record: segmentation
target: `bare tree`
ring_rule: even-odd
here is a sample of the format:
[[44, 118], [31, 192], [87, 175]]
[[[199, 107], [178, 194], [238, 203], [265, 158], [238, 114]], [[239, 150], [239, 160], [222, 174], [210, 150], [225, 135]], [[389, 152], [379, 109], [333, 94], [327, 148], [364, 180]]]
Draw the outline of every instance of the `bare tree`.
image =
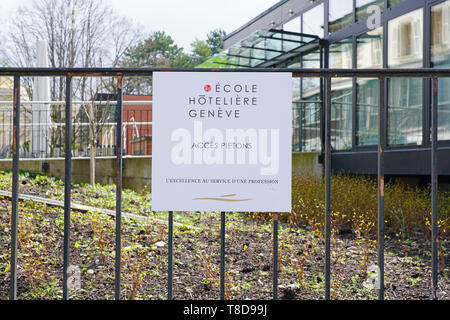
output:
[[[2, 32], [2, 39], [0, 39], [0, 56], [9, 66], [28, 67], [33, 67], [36, 60], [36, 40], [46, 40], [48, 47], [48, 54], [49, 66], [55, 68], [116, 66], [127, 48], [137, 43], [140, 39], [138, 26], [134, 26], [131, 20], [116, 14], [112, 8], [103, 0], [35, 0], [25, 2], [19, 8], [8, 29]], [[92, 101], [95, 97], [94, 93], [98, 93], [98, 88], [115, 90], [114, 86], [105, 85], [105, 80], [98, 78], [77, 77], [72, 80], [73, 90], [72, 96], [83, 101]], [[92, 103], [88, 106], [82, 106], [80, 111], [86, 115], [89, 121], [91, 166], [94, 171], [91, 175], [95, 178], [95, 159], [96, 143], [103, 119], [98, 117], [98, 106]], [[52, 77], [50, 84], [50, 96], [52, 100], [65, 100], [65, 79], [61, 77]], [[28, 96], [32, 99], [33, 78], [22, 77]], [[63, 118], [60, 113], [55, 112], [59, 117], [52, 120], [58, 122], [63, 122]], [[63, 130], [63, 126], [56, 126], [54, 130]], [[62, 136], [62, 133], [55, 133], [55, 136]]]
[[[111, 7], [103, 0], [35, 0], [31, 2], [27, 2], [20, 6], [8, 30], [4, 32], [0, 53], [4, 60], [11, 66], [30, 67], [34, 66], [36, 51], [35, 45], [37, 40], [45, 40], [48, 45], [49, 65], [54, 68], [115, 66], [127, 48], [140, 40], [138, 29], [130, 20], [115, 13]], [[80, 99], [91, 99], [87, 96], [91, 91], [87, 78], [82, 77], [73, 81], [74, 93]], [[53, 77], [51, 84], [51, 98], [55, 100], [64, 100], [64, 78]], [[33, 79], [24, 77], [28, 95], [32, 98], [32, 85]]]
[[109, 120], [110, 110], [110, 101], [108, 100], [105, 102], [99, 102], [95, 100], [98, 93], [92, 94], [92, 98], [91, 102], [87, 105], [82, 105], [82, 109], [88, 119], [89, 123], [89, 145], [90, 167], [90, 184], [94, 186], [95, 185], [96, 165], [96, 156], [97, 144], [99, 140], [99, 136], [105, 128], [105, 123]]

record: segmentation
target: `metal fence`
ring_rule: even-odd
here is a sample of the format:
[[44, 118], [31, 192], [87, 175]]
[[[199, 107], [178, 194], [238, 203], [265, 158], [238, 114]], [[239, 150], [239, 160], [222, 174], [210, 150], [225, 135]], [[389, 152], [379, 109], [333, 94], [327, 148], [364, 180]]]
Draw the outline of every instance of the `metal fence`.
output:
[[[324, 98], [322, 119], [324, 163], [325, 167], [325, 284], [324, 299], [330, 299], [331, 253], [330, 195], [331, 175], [331, 82], [332, 78], [377, 78], [379, 82], [378, 127], [378, 215], [377, 233], [378, 275], [379, 286], [378, 299], [384, 299], [384, 184], [385, 179], [384, 166], [384, 153], [386, 145], [386, 102], [385, 96], [387, 79], [401, 77], [431, 79], [432, 87], [431, 120], [431, 186], [432, 216], [431, 223], [432, 297], [437, 300], [438, 276], [437, 245], [438, 227], [437, 223], [438, 213], [438, 160], [437, 156], [438, 146], [437, 134], [438, 77], [450, 77], [450, 69], [300, 69], [177, 69], [155, 68], [83, 68], [61, 69], [33, 68], [0, 68], [0, 76], [14, 76], [13, 126], [13, 144], [12, 148], [13, 164], [12, 193], [11, 238], [10, 283], [10, 299], [16, 299], [17, 287], [17, 240], [18, 218], [18, 187], [19, 169], [20, 114], [21, 110], [20, 93], [20, 78], [26, 76], [65, 76], [66, 89], [65, 114], [72, 114], [72, 106], [71, 85], [73, 77], [93, 77], [104, 76], [117, 77], [117, 107], [115, 111], [116, 127], [116, 200], [115, 233], [115, 299], [120, 300], [121, 242], [121, 226], [123, 133], [122, 92], [122, 81], [124, 77], [141, 76], [150, 76], [155, 72], [283, 72], [289, 72], [294, 77], [310, 77], [321, 78]], [[72, 123], [70, 117], [65, 117], [65, 159], [64, 210], [63, 287], [63, 299], [68, 299], [69, 239], [71, 187]], [[168, 300], [172, 299], [173, 263], [173, 212], [169, 212], [168, 225]], [[225, 299], [225, 232], [226, 212], [221, 212], [220, 298]], [[274, 213], [273, 230], [273, 299], [277, 299], [278, 267], [277, 257], [278, 253], [278, 216]]]

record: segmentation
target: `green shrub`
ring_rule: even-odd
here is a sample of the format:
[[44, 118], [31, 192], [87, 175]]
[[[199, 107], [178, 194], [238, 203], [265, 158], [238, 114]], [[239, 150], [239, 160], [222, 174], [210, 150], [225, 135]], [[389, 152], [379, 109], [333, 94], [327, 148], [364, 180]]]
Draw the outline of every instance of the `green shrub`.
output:
[[[340, 230], [349, 229], [355, 232], [364, 232], [372, 235], [376, 233], [378, 210], [378, 185], [376, 179], [364, 176], [353, 176], [339, 174], [331, 176], [331, 209], [332, 225]], [[431, 200], [429, 187], [425, 188], [414, 187], [400, 181], [394, 183], [390, 182], [385, 184], [385, 233], [395, 232], [400, 234], [404, 237], [412, 232], [420, 231], [429, 236], [431, 211]], [[319, 224], [323, 227], [324, 222], [325, 194], [325, 182], [323, 178], [305, 175], [294, 175], [292, 186], [292, 213], [284, 216], [293, 226], [301, 226]], [[450, 208], [450, 198], [448, 192], [439, 191], [439, 216], [438, 223], [440, 236], [449, 236]]]

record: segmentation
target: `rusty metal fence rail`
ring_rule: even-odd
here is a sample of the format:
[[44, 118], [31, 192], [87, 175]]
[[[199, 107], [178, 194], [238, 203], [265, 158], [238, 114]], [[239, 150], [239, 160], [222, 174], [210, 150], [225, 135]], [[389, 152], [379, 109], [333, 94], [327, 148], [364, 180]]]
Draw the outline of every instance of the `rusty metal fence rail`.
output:
[[[0, 76], [14, 76], [13, 109], [13, 161], [12, 194], [10, 280], [10, 299], [17, 299], [17, 256], [18, 200], [20, 119], [20, 78], [41, 76], [52, 77], [65, 77], [66, 90], [65, 113], [71, 115], [72, 99], [72, 77], [98, 77], [105, 76], [117, 78], [117, 98], [116, 119], [117, 123], [116, 140], [116, 185], [115, 278], [115, 300], [121, 300], [121, 285], [120, 281], [121, 263], [122, 150], [122, 81], [124, 77], [151, 76], [154, 72], [289, 72], [294, 77], [313, 77], [322, 79], [324, 122], [324, 141], [323, 145], [325, 172], [325, 286], [324, 299], [330, 299], [331, 259], [331, 226], [330, 222], [331, 162], [331, 78], [377, 78], [379, 82], [378, 123], [378, 224], [377, 228], [378, 278], [379, 283], [378, 298], [384, 300], [384, 183], [385, 179], [384, 164], [384, 153], [386, 145], [386, 106], [385, 95], [387, 78], [415, 78], [430, 79], [432, 84], [431, 117], [431, 204], [432, 211], [431, 230], [432, 299], [437, 299], [438, 278], [437, 243], [438, 228], [437, 224], [438, 214], [438, 160], [437, 156], [438, 148], [437, 128], [438, 120], [438, 78], [450, 78], [450, 69], [290, 69], [178, 69], [156, 68], [0, 68]], [[66, 117], [65, 136], [65, 183], [64, 206], [63, 299], [69, 299], [67, 286], [69, 261], [70, 241], [69, 230], [70, 226], [71, 146], [72, 125], [70, 117]], [[169, 212], [168, 223], [168, 300], [173, 299], [173, 212]], [[226, 212], [221, 212], [220, 298], [225, 299], [225, 226]], [[277, 299], [278, 267], [277, 257], [278, 253], [278, 225], [277, 214], [274, 214], [273, 229], [273, 299]]]

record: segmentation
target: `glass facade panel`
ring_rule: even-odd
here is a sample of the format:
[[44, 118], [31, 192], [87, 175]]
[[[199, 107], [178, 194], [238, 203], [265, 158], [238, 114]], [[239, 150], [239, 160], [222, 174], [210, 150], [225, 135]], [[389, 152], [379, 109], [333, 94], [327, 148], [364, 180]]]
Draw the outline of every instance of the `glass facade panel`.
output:
[[[320, 124], [321, 103], [320, 101], [320, 78], [315, 78], [306, 77], [302, 79], [302, 103], [300, 104], [301, 108], [302, 130], [301, 134], [302, 138], [302, 150], [307, 152], [320, 151], [321, 147]], [[307, 54], [302, 57], [302, 68], [320, 68], [320, 51], [316, 51], [311, 53]]]
[[301, 17], [296, 17], [287, 22], [283, 25], [283, 29], [284, 31], [297, 32], [297, 33], [301, 32]]
[[388, 106], [388, 145], [401, 145], [416, 144], [418, 145], [422, 143], [422, 79], [400, 78], [390, 80]]
[[[320, 78], [304, 77], [302, 80], [302, 99], [307, 100], [318, 100], [320, 95]], [[313, 68], [320, 68], [320, 51], [316, 51], [311, 53], [307, 54], [302, 57], [302, 68], [312, 69]]]
[[[331, 144], [334, 150], [347, 150], [352, 148], [352, 121], [353, 115], [352, 110], [353, 82], [351, 78], [336, 78], [332, 80], [332, 90], [331, 121]], [[330, 45], [330, 68], [352, 68], [353, 53], [352, 38], [348, 38]]]
[[352, 64], [353, 59], [352, 38], [350, 37], [338, 42], [334, 43], [329, 46], [329, 51], [330, 55], [329, 60], [330, 68], [336, 68], [338, 69], [343, 68], [347, 69], [348, 68], [352, 68], [353, 62]]
[[[293, 135], [292, 148], [293, 152], [298, 152], [303, 151], [300, 149], [301, 139], [300, 131], [301, 129], [300, 106], [298, 102], [301, 97], [301, 78], [292, 78], [292, 95], [293, 101], [292, 106], [293, 118], [292, 116], [293, 122]], [[295, 61], [286, 65], [287, 68], [301, 68], [300, 58], [297, 58]]]
[[[298, 77], [293, 77], [292, 80], [292, 97], [293, 101], [297, 101], [301, 99], [301, 82], [302, 78]], [[301, 63], [298, 61], [291, 63], [286, 66], [288, 68], [301, 68]], [[299, 58], [295, 59], [298, 60], [299, 60]]]
[[300, 112], [300, 107], [299, 103], [293, 102], [292, 111], [293, 112], [292, 116], [293, 122], [292, 149], [293, 152], [299, 152], [304, 151], [300, 149], [301, 138], [300, 135], [301, 126], [300, 128], [301, 121]]
[[314, 35], [318, 36], [323, 39], [324, 35], [324, 6], [325, 5], [321, 4], [308, 11], [303, 14], [302, 27], [302, 32], [306, 34]]
[[[379, 85], [377, 79], [357, 79], [356, 130], [356, 144], [361, 146], [370, 145], [376, 145], [378, 142], [378, 113]], [[357, 38], [357, 68], [374, 69], [383, 67], [383, 28], [378, 28], [363, 35]]]
[[419, 68], [423, 66], [422, 59], [423, 61], [423, 9], [419, 9], [389, 21], [388, 26], [389, 31], [388, 62], [389, 67], [401, 68], [402, 67], [415, 67]]
[[[432, 55], [431, 59], [433, 68], [450, 68], [450, 0], [449, 0], [431, 8], [431, 28], [432, 36], [431, 40], [432, 48], [431, 47]], [[438, 88], [438, 140], [450, 140], [450, 78], [440, 78]]]
[[[422, 144], [423, 108], [423, 80], [418, 78], [394, 78], [389, 80], [388, 117], [388, 145], [396, 145]], [[418, 9], [388, 22], [388, 68], [421, 68], [423, 65], [423, 9]]]
[[362, 21], [366, 19], [375, 12], [372, 12], [374, 11], [368, 9], [372, 6], [377, 6], [380, 10], [381, 12], [384, 8], [384, 0], [356, 0], [356, 20], [358, 21]]
[[328, 26], [329, 30], [329, 33], [333, 33], [339, 30], [351, 25], [353, 22], [353, 0], [329, 0], [329, 22]]
[[368, 32], [357, 38], [357, 68], [362, 69], [383, 68], [383, 28], [379, 28]]
[[378, 145], [378, 113], [379, 91], [379, 84], [377, 79], [357, 79], [357, 98], [356, 115], [357, 119], [356, 138], [356, 144], [360, 146], [374, 145]]
[[302, 123], [302, 150], [306, 152], [320, 151], [321, 146], [320, 131], [320, 119], [321, 103], [319, 102], [312, 101], [302, 103], [302, 111], [301, 115]]

